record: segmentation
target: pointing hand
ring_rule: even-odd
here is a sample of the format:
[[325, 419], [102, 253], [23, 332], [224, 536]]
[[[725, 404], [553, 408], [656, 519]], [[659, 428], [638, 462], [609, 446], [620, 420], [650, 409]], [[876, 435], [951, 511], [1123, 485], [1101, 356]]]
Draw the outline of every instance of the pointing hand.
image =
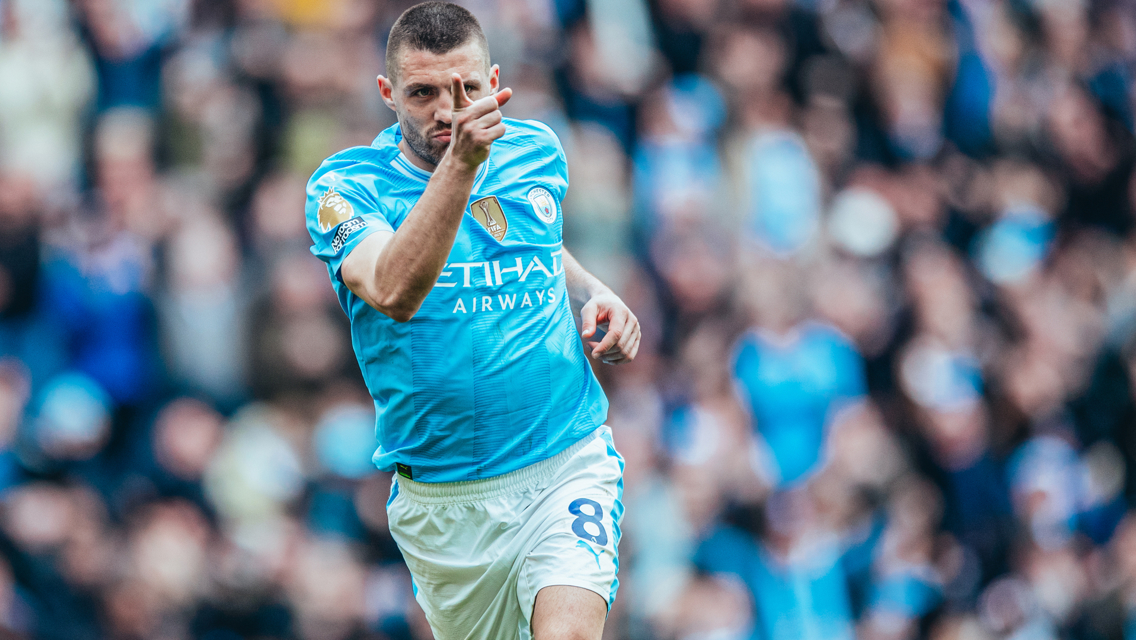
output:
[[453, 98], [453, 108], [451, 124], [452, 131], [449, 152], [452, 156], [474, 169], [488, 158], [491, 143], [505, 134], [505, 127], [500, 109], [513, 96], [510, 87], [472, 102], [465, 92], [464, 83], [459, 73], [454, 73], [451, 78], [451, 94]]

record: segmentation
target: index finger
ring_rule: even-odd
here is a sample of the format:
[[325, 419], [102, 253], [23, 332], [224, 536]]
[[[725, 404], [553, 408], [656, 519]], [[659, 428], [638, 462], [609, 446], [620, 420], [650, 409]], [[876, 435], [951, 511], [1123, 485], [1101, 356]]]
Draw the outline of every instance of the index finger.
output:
[[598, 358], [614, 346], [624, 333], [625, 327], [625, 323], [623, 319], [619, 318], [611, 318], [609, 322], [608, 332], [593, 350], [592, 356]]
[[451, 77], [451, 94], [453, 98], [453, 112], [461, 111], [465, 109], [471, 101], [469, 99], [464, 88], [464, 82], [460, 74], [454, 73]]
[[581, 310], [581, 336], [586, 339], [592, 337], [596, 330], [598, 309], [595, 304], [589, 303], [584, 306]]

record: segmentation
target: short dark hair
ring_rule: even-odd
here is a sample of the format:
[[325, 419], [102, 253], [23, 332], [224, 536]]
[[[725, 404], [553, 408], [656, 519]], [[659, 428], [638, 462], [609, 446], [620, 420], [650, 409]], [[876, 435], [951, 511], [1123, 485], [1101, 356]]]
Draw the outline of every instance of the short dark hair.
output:
[[388, 76], [394, 80], [399, 72], [398, 57], [403, 48], [428, 51], [435, 54], [444, 54], [475, 39], [483, 51], [487, 66], [489, 58], [487, 40], [476, 17], [467, 9], [448, 2], [431, 1], [416, 5], [403, 12], [391, 28], [387, 44], [385, 62]]

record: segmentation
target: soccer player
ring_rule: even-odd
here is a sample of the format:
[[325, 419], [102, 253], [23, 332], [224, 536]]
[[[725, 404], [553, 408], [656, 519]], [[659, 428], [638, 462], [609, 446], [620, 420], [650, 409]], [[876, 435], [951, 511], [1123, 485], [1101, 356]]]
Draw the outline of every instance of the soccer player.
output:
[[513, 93], [500, 87], [498, 66], [491, 65], [485, 36], [473, 14], [453, 4], [429, 1], [406, 10], [392, 27], [386, 53], [387, 77], [378, 76], [380, 94], [399, 119], [368, 147], [350, 148], [327, 159], [310, 179], [306, 215], [315, 255], [325, 261], [340, 303], [351, 320], [353, 346], [376, 408], [379, 447], [373, 458], [380, 468], [396, 471], [388, 508], [390, 529], [411, 571], [416, 595], [438, 640], [492, 639], [599, 640], [609, 606], [615, 597], [623, 466], [606, 425], [607, 401], [591, 370], [573, 320], [573, 305], [580, 306], [581, 334], [593, 358], [612, 365], [634, 359], [640, 341], [639, 323], [624, 303], [563, 250], [561, 202], [568, 186], [565, 155], [556, 135], [543, 123], [505, 119], [500, 110]]

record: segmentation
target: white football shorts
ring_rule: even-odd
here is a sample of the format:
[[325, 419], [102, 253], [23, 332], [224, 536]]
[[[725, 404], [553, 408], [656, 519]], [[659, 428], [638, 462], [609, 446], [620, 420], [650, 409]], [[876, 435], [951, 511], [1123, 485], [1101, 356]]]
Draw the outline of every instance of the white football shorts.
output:
[[502, 476], [476, 481], [448, 483], [420, 483], [396, 475], [387, 506], [390, 530], [411, 572], [416, 596], [438, 640], [531, 640], [531, 618], [537, 594], [545, 586], [568, 585], [593, 590], [612, 605], [617, 591], [618, 545], [620, 534], [623, 460], [613, 445], [610, 428], [603, 426], [556, 456]]

